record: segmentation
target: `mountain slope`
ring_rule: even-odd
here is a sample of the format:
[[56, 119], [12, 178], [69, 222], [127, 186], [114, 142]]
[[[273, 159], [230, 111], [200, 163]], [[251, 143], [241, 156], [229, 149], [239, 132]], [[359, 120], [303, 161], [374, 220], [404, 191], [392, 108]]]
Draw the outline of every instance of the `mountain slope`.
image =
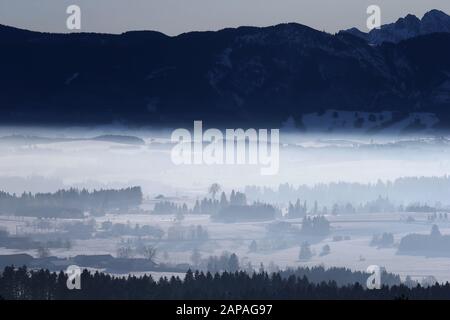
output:
[[173, 126], [191, 124], [193, 120], [204, 120], [207, 126], [279, 126], [290, 117], [297, 126], [306, 126], [302, 121], [304, 114], [334, 110], [377, 112], [389, 111], [393, 113], [392, 122], [400, 121], [411, 114], [423, 112], [436, 114], [441, 126], [450, 127], [447, 111], [450, 106], [450, 34], [433, 34], [417, 37], [397, 44], [369, 45], [366, 41], [347, 33], [332, 35], [297, 24], [283, 24], [265, 28], [243, 27], [212, 32], [194, 32], [171, 37], [155, 32], [130, 32], [119, 35], [95, 34], [50, 34], [33, 32], [0, 26], [0, 106], [2, 113], [1, 124], [97, 124], [117, 122], [139, 125]]
[[401, 41], [423, 35], [444, 32], [450, 32], [450, 16], [439, 10], [432, 10], [428, 12], [420, 19], [413, 15], [408, 15], [404, 18], [400, 18], [394, 23], [384, 25], [378, 29], [374, 29], [367, 33], [365, 33], [355, 28], [350, 29], [342, 32], [349, 33], [365, 40], [371, 44], [378, 45], [387, 42], [397, 43]]

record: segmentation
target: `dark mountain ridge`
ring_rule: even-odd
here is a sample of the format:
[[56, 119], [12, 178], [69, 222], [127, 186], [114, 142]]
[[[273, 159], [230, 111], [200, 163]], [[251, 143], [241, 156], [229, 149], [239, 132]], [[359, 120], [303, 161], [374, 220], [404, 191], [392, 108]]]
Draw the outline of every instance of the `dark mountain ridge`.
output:
[[365, 40], [371, 44], [378, 45], [384, 42], [390, 42], [397, 43], [401, 41], [422, 35], [425, 35], [433, 33], [446, 32], [450, 32], [450, 16], [443, 12], [435, 9], [428, 12], [420, 19], [415, 16], [410, 14], [403, 18], [398, 19], [395, 23], [382, 25], [381, 28], [374, 29], [367, 33], [361, 31], [356, 28], [343, 31], [344, 32], [350, 33]]
[[450, 57], [450, 33], [435, 33], [419, 36], [397, 43], [384, 43], [378, 46], [371, 45], [363, 39], [347, 32], [331, 35], [299, 24], [289, 23], [264, 28], [243, 27], [212, 32], [192, 32], [173, 37], [151, 31], [137, 31], [116, 35], [85, 33], [59, 34], [41, 33], [0, 26], [0, 107], [2, 124], [34, 124], [47, 125], [124, 123], [134, 125], [173, 126], [192, 124], [192, 120], [203, 120], [206, 126], [265, 126], [278, 127], [291, 116], [299, 128], [304, 125], [302, 118], [307, 113], [322, 113], [329, 109], [372, 112], [392, 111], [394, 116], [386, 125], [402, 120], [411, 113], [435, 113], [442, 128], [450, 128]]

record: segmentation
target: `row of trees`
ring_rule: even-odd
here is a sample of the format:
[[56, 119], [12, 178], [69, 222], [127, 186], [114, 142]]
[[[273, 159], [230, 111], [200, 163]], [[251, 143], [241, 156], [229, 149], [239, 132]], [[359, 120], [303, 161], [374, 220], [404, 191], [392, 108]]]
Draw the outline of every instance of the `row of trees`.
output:
[[[20, 268], [6, 267], [0, 277], [0, 296], [6, 299], [155, 299], [303, 299], [441, 299], [450, 299], [450, 283], [442, 285], [436, 284], [428, 287], [416, 286], [411, 288], [405, 285], [382, 286], [380, 290], [368, 290], [358, 282], [347, 285], [340, 286], [333, 280], [325, 282], [313, 283], [305, 275], [299, 276], [294, 273], [285, 276], [278, 272], [270, 275], [265, 272], [249, 274], [243, 271], [217, 273], [187, 272], [183, 281], [177, 277], [168, 278], [164, 277], [157, 281], [150, 276], [142, 276], [116, 277], [99, 272], [91, 273], [84, 269], [81, 275], [81, 290], [68, 290], [66, 285], [68, 277], [64, 272], [52, 273], [47, 270], [29, 271], [24, 267]], [[314, 278], [314, 271], [309, 270], [308, 275]]]
[[324, 236], [329, 234], [331, 227], [330, 222], [323, 216], [307, 216], [302, 219], [302, 224], [300, 229], [295, 226], [291, 223], [287, 221], [276, 221], [271, 223], [266, 226], [266, 229], [273, 238], [273, 236], [292, 235], [297, 235], [320, 236]]
[[178, 241], [205, 241], [209, 239], [209, 234], [207, 228], [200, 225], [196, 225], [185, 226], [176, 224], [168, 228], [167, 233], [167, 240]]
[[120, 209], [129, 209], [140, 205], [143, 197], [142, 191], [140, 187], [130, 187], [116, 190], [111, 189], [107, 190], [99, 190], [89, 191], [85, 189], [80, 190], [73, 188], [66, 190], [60, 190], [54, 193], [40, 193], [34, 194], [28, 193], [24, 193], [19, 196], [0, 191], [0, 212], [3, 213], [27, 216], [50, 217], [82, 217], [86, 210], [93, 214], [103, 214], [105, 210]]
[[367, 202], [373, 200], [374, 195], [379, 195], [384, 198], [388, 198], [397, 203], [412, 203], [416, 202], [425, 203], [436, 203], [447, 201], [450, 190], [450, 176], [446, 176], [439, 177], [407, 177], [399, 178], [393, 181], [379, 181], [375, 183], [362, 184], [358, 183], [340, 182], [325, 184], [317, 184], [313, 186], [304, 185], [294, 186], [286, 183], [280, 184], [278, 188], [274, 189], [268, 187], [252, 186], [246, 186], [245, 191], [248, 198], [254, 201], [261, 200], [272, 203], [276, 203], [292, 201], [301, 198], [312, 204], [316, 200], [323, 205], [330, 207], [335, 203], [357, 202]]
[[72, 242], [68, 239], [59, 238], [49, 239], [36, 240], [29, 236], [21, 236], [11, 235], [5, 230], [0, 229], [0, 246], [8, 249], [25, 250], [38, 249], [38, 255], [40, 258], [39, 251], [43, 248], [59, 248], [70, 249], [72, 246]]
[[328, 208], [327, 206], [319, 206], [319, 202], [315, 201], [312, 207], [308, 208], [308, 204], [306, 200], [301, 204], [298, 198], [295, 204], [289, 203], [287, 211], [287, 218], [300, 218], [306, 216], [307, 214], [314, 215], [323, 214], [321, 215], [330, 214], [334, 215], [343, 214], [376, 213], [389, 212], [414, 212], [431, 213], [434, 218], [446, 219], [448, 215], [446, 212], [437, 213], [438, 209], [436, 207], [432, 207], [426, 204], [412, 203], [406, 206], [402, 205], [396, 205], [387, 197], [382, 197], [380, 196], [374, 200], [368, 201], [354, 205], [349, 202], [341, 204], [335, 203]]
[[307, 202], [306, 199], [301, 207], [298, 199], [295, 206], [289, 204], [288, 211], [288, 218], [296, 218], [304, 216], [307, 214], [315, 215], [322, 214], [320, 215], [330, 214], [334, 215], [343, 214], [370, 213], [390, 212], [399, 211], [405, 211], [404, 206], [395, 206], [387, 197], [384, 198], [380, 196], [376, 199], [362, 203], [356, 206], [349, 202], [343, 204], [335, 203], [328, 208], [326, 205], [320, 206], [316, 200], [308, 212]]
[[238, 191], [232, 190], [228, 199], [224, 191], [221, 193], [220, 200], [216, 200], [213, 192], [213, 199], [204, 198], [202, 201], [197, 200], [193, 208], [192, 213], [197, 214], [216, 214], [221, 210], [226, 208], [230, 206], [245, 206], [247, 203], [247, 198], [245, 194]]
[[293, 203], [289, 202], [287, 213], [287, 217], [290, 218], [298, 218], [306, 216], [307, 212], [307, 203], [308, 202], [304, 201], [303, 206], [300, 202], [300, 198], [299, 200], [298, 198], [295, 204], [291, 204]]
[[182, 214], [208, 214], [212, 215], [229, 206], [241, 206], [247, 204], [246, 194], [232, 190], [228, 199], [224, 191], [221, 193], [220, 200], [215, 200], [215, 192], [212, 198], [206, 198], [206, 197], [201, 200], [196, 200], [193, 208], [189, 208], [185, 203], [179, 204], [169, 201], [162, 201], [155, 203], [153, 211], [154, 214], [173, 214], [177, 215]]
[[179, 205], [174, 202], [168, 201], [163, 201], [155, 203], [152, 213], [155, 214], [173, 214], [177, 215], [182, 214], [180, 215], [192, 213], [192, 211], [188, 209], [187, 205], [185, 204]]
[[201, 200], [196, 200], [195, 205], [190, 210], [186, 204], [178, 204], [168, 201], [157, 202], [153, 210], [153, 214], [175, 214], [180, 221], [184, 214], [210, 214], [214, 220], [226, 222], [247, 221], [253, 221], [270, 220], [281, 214], [278, 209], [268, 204], [257, 202], [247, 206], [247, 199], [246, 194], [232, 190], [228, 199], [226, 193], [222, 192], [219, 200], [214, 199], [221, 187], [214, 183], [210, 188], [211, 198], [205, 198]]
[[150, 237], [156, 239], [160, 239], [164, 236], [165, 232], [159, 226], [147, 225], [143, 225], [135, 224], [135, 225], [119, 223], [113, 223], [110, 221], [106, 221], [101, 224], [101, 229], [96, 231], [96, 236], [105, 238], [109, 237], [128, 236], [146, 237]]
[[[402, 205], [396, 205], [387, 197], [379, 196], [374, 200], [369, 200], [355, 205], [350, 202], [343, 203], [339, 202], [335, 202], [328, 206], [324, 203], [319, 203], [316, 199], [310, 207], [307, 200], [302, 201], [298, 197], [294, 203], [289, 201], [286, 212], [286, 217], [291, 219], [302, 218], [308, 215], [324, 215], [331, 214], [335, 215], [342, 214], [370, 213], [393, 212], [397, 211], [402, 212], [429, 212], [436, 216], [438, 208], [416, 202], [414, 202], [406, 206]], [[210, 198], [204, 198], [201, 200], [196, 200], [195, 205], [191, 209], [185, 204], [178, 204], [174, 202], [166, 201], [157, 202], [152, 213], [159, 214], [173, 214], [180, 216], [187, 214], [206, 214], [215, 215], [230, 211], [231, 206], [233, 211], [241, 210], [237, 207], [245, 207], [248, 201], [245, 193], [232, 191], [228, 200], [224, 191], [220, 194], [220, 200], [216, 200], [216, 194], [220, 191], [220, 187], [217, 183], [210, 186], [209, 193], [213, 196]], [[248, 187], [245, 189], [254, 195], [262, 191], [271, 193], [263, 188], [255, 187]], [[283, 185], [280, 190], [288, 189], [292, 191], [292, 187], [288, 185]], [[447, 217], [447, 213], [441, 213], [441, 218]], [[261, 204], [259, 200], [253, 203]]]
[[301, 232], [306, 235], [317, 236], [323, 236], [327, 235], [330, 231], [330, 224], [328, 220], [323, 216], [315, 216], [313, 217], [305, 217], [302, 222], [302, 225]]
[[231, 205], [220, 210], [216, 215], [212, 216], [213, 220], [217, 221], [226, 222], [233, 223], [231, 222], [248, 221], [265, 221], [274, 219], [281, 214], [276, 208], [271, 205], [262, 203], [255, 203], [251, 205]]
[[373, 235], [370, 245], [373, 246], [379, 247], [379, 248], [392, 246], [394, 243], [394, 237], [392, 233], [389, 233], [385, 232], [381, 234], [377, 234]]

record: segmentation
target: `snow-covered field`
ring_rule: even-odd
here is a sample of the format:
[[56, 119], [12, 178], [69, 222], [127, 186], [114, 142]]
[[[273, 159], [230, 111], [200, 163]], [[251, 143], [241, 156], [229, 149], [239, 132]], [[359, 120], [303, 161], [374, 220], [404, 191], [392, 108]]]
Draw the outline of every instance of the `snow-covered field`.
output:
[[[280, 169], [276, 176], [261, 176], [259, 166], [244, 165], [178, 166], [171, 162], [170, 132], [125, 132], [142, 139], [142, 144], [127, 144], [111, 141], [78, 140], [62, 141], [58, 140], [44, 141], [34, 135], [90, 138], [96, 135], [112, 133], [86, 130], [55, 132], [13, 132], [9, 128], [0, 141], [0, 190], [12, 193], [33, 192], [53, 192], [59, 189], [72, 187], [96, 189], [141, 186], [146, 199], [153, 199], [160, 194], [187, 202], [191, 207], [193, 201], [206, 196], [208, 186], [217, 182], [228, 195], [233, 188], [241, 190], [249, 185], [277, 187], [282, 183], [314, 185], [319, 183], [340, 182], [375, 183], [378, 179], [392, 181], [400, 177], [426, 177], [450, 175], [450, 139], [443, 137], [377, 136], [311, 136], [301, 133], [281, 134]], [[298, 261], [300, 241], [280, 246], [277, 250], [269, 249], [271, 241], [282, 240], [283, 234], [268, 239], [266, 227], [269, 222], [227, 224], [212, 222], [204, 215], [187, 215], [180, 225], [201, 225], [207, 228], [210, 239], [199, 247], [202, 256], [219, 255], [224, 251], [235, 252], [244, 261], [251, 261], [256, 269], [262, 261], [266, 266], [273, 262], [281, 268], [305, 265], [345, 266], [356, 270], [364, 270], [371, 264], [383, 266], [390, 272], [418, 277], [432, 275], [441, 281], [450, 280], [450, 258], [432, 258], [398, 255], [395, 248], [378, 249], [369, 245], [372, 235], [384, 232], [393, 232], [397, 244], [403, 235], [414, 232], [429, 233], [432, 226], [423, 214], [416, 214], [415, 222], [407, 223], [404, 215], [397, 213], [328, 216], [332, 226], [331, 234], [318, 242], [312, 242], [312, 249], [316, 253], [309, 262]], [[71, 249], [52, 249], [52, 255], [64, 257], [80, 254], [116, 254], [122, 237], [76, 240]], [[104, 222], [157, 225], [166, 231], [175, 224], [173, 216], [134, 215], [109, 215], [95, 219], [98, 227]], [[192, 251], [188, 245], [174, 245], [163, 239], [156, 243], [159, 261], [175, 263], [190, 262]], [[22, 218], [0, 215], [0, 225], [14, 235], [51, 231], [34, 230], [30, 224], [33, 218]], [[450, 234], [450, 223], [438, 220], [442, 234]], [[264, 249], [249, 253], [249, 244], [255, 239]], [[324, 256], [318, 255], [325, 244], [330, 244], [331, 253]], [[0, 248], [0, 254], [21, 252]], [[432, 123], [433, 117], [427, 114], [423, 122]], [[346, 240], [333, 241], [335, 235], [344, 236]], [[341, 114], [337, 119], [343, 119], [351, 114]], [[442, 199], [443, 205], [450, 205], [448, 199]], [[55, 229], [63, 221], [55, 220]], [[334, 119], [333, 115], [326, 113], [327, 118]], [[15, 133], [23, 136], [9, 136]], [[366, 119], [371, 115], [363, 114]]]
[[[409, 256], [396, 254], [397, 248], [377, 248], [369, 245], [373, 234], [385, 232], [394, 233], [395, 244], [405, 235], [411, 233], [429, 233], [432, 225], [426, 218], [425, 214], [384, 213], [380, 214], [355, 214], [349, 215], [327, 216], [331, 223], [332, 229], [331, 234], [320, 241], [312, 243], [311, 248], [315, 254], [309, 261], [299, 261], [298, 257], [300, 244], [290, 244], [279, 250], [272, 249], [249, 252], [249, 245], [253, 239], [260, 243], [279, 239], [268, 240], [266, 227], [269, 222], [228, 224], [211, 222], [207, 215], [186, 215], [184, 220], [180, 224], [185, 226], [194, 225], [201, 225], [207, 228], [210, 240], [198, 247], [203, 258], [212, 255], [219, 255], [224, 251], [233, 252], [237, 254], [244, 263], [250, 261], [256, 269], [262, 263], [267, 267], [272, 262], [281, 268], [301, 266], [323, 265], [327, 267], [338, 266], [346, 267], [356, 270], [364, 270], [370, 265], [378, 265], [384, 267], [389, 271], [405, 277], [409, 275], [415, 278], [421, 278], [432, 275], [439, 281], [450, 281], [450, 257], [436, 258], [429, 258], [421, 256]], [[76, 240], [71, 249], [55, 249], [51, 251], [52, 255], [63, 257], [68, 257], [80, 254], [109, 254], [116, 255], [116, 250], [121, 238], [110, 238], [106, 239], [95, 238], [87, 240]], [[109, 215], [96, 219], [97, 226], [106, 221], [145, 225], [157, 225], [166, 231], [176, 223], [173, 216], [142, 215]], [[193, 250], [187, 250], [182, 246], [178, 248], [167, 244], [167, 240], [163, 239], [156, 243], [158, 250], [157, 260], [162, 262], [181, 263], [189, 263]], [[28, 219], [9, 217], [0, 217], [0, 226], [5, 227], [13, 234], [23, 226]], [[442, 220], [434, 223], [439, 225], [442, 234], [450, 234], [450, 222]], [[319, 254], [326, 243], [331, 247], [331, 253], [323, 257]], [[18, 253], [23, 251], [0, 248], [0, 254]], [[405, 222], [408, 215], [414, 215], [415, 222]], [[286, 220], [294, 224], [300, 224], [300, 220]], [[336, 241], [335, 236], [341, 236], [345, 240]], [[31, 250], [26, 252], [35, 256], [35, 251]], [[163, 257], [163, 251], [167, 252], [168, 257]]]

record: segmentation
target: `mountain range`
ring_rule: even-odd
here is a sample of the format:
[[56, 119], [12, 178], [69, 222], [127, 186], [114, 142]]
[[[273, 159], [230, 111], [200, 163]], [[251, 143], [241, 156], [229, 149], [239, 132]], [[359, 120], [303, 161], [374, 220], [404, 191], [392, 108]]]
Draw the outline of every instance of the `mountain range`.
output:
[[374, 29], [367, 33], [365, 33], [356, 28], [343, 31], [344, 32], [350, 33], [363, 39], [371, 44], [378, 45], [386, 42], [397, 43], [401, 41], [423, 35], [442, 32], [450, 32], [450, 16], [439, 10], [432, 10], [428, 12], [420, 19], [414, 15], [410, 14], [403, 18], [399, 19], [394, 23], [384, 25], [379, 28]]
[[191, 32], [172, 37], [153, 31], [134, 31], [118, 35], [87, 33], [56, 34], [35, 32], [0, 25], [0, 124], [81, 125], [117, 123], [135, 125], [169, 126], [192, 125], [192, 120], [203, 120], [206, 126], [227, 127], [243, 126], [248, 127], [279, 127], [288, 122], [298, 128], [313, 128], [323, 115], [332, 123], [328, 130], [334, 130], [333, 123], [349, 130], [353, 128], [366, 128], [365, 123], [371, 122], [370, 131], [383, 130], [403, 121], [403, 129], [450, 128], [450, 17], [434, 9], [420, 19], [410, 15], [394, 23], [366, 33], [352, 29], [333, 34], [322, 32], [300, 24], [290, 23], [267, 27], [247, 27], [231, 28], [213, 32]]

